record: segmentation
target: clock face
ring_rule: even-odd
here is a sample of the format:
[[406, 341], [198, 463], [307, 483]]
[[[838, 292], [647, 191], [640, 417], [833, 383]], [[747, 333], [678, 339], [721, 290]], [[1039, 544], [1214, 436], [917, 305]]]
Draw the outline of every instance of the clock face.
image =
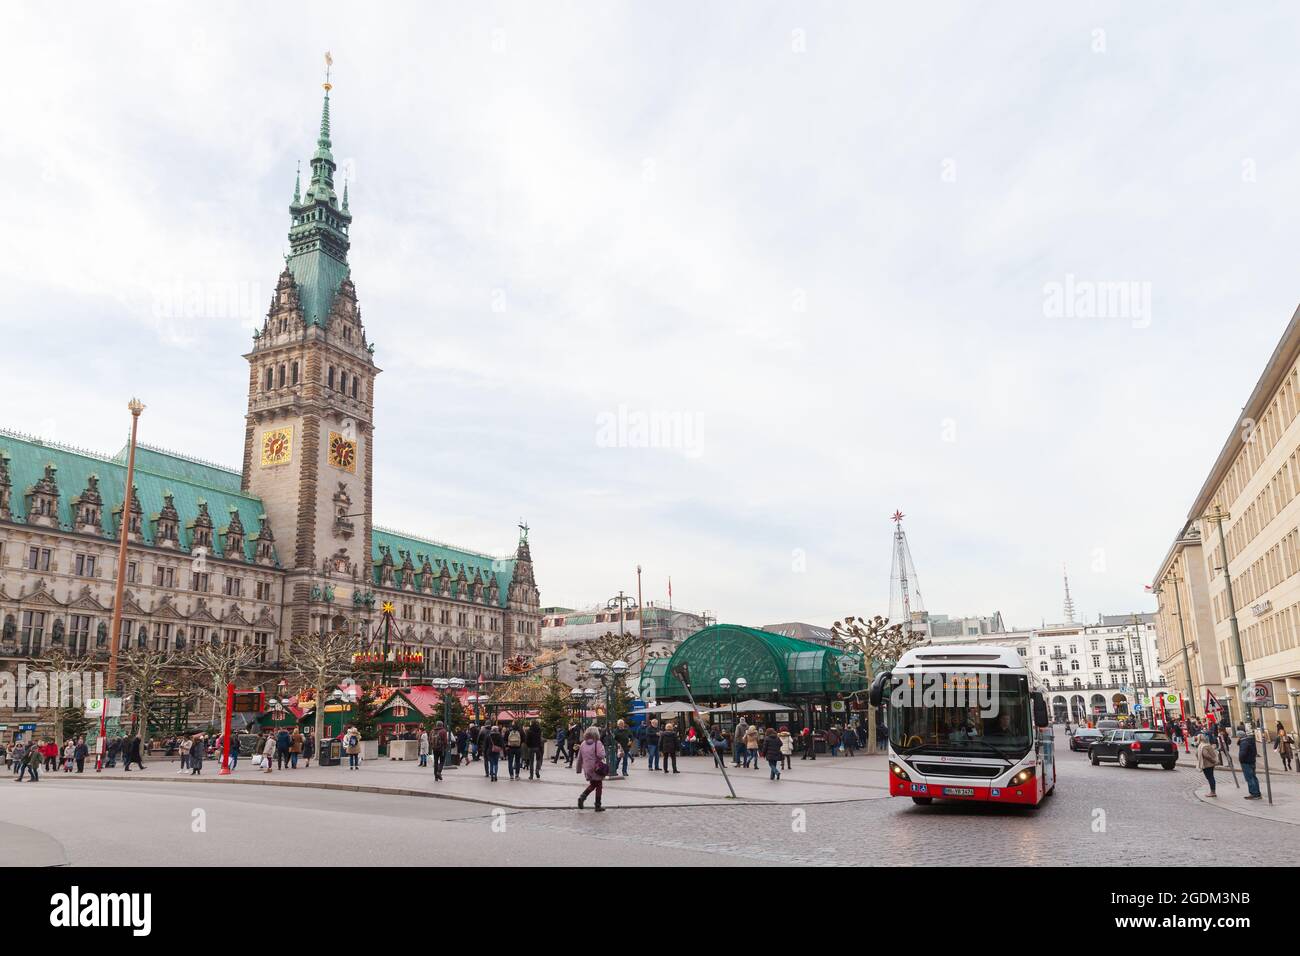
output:
[[337, 432], [329, 432], [328, 459], [331, 466], [355, 473], [356, 468], [357, 448], [356, 442]]
[[282, 428], [263, 432], [261, 450], [261, 465], [265, 467], [286, 464], [290, 462], [292, 447], [292, 428]]

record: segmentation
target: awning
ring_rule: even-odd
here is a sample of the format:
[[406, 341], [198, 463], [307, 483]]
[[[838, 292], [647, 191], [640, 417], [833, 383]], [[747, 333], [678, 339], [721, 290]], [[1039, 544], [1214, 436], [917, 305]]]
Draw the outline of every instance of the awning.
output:
[[[688, 703], [678, 702], [671, 702], [643, 709], [642, 713], [659, 714], [692, 713], [696, 709]], [[707, 712], [702, 709], [701, 712]]]
[[793, 712], [801, 709], [796, 705], [782, 704], [753, 699], [738, 701], [734, 706], [726, 705], [710, 709], [708, 713], [730, 712], [734, 710], [737, 714], [761, 712]]

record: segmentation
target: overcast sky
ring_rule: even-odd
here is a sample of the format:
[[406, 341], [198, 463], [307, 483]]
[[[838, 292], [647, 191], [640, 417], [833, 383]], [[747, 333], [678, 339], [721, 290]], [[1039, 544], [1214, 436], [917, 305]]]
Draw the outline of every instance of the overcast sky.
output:
[[[955, 615], [1000, 612], [1016, 626], [1061, 619], [1063, 563], [1082, 617], [1153, 608], [1143, 592], [1300, 297], [1294, 224], [1300, 204], [1294, 7], [1200, 3], [952, 5], [731, 3], [450, 4], [244, 4], [5, 4], [0, 11], [0, 322], [6, 342], [0, 425], [111, 453], [124, 443], [132, 393], [146, 401], [141, 440], [235, 466], [241, 461], [249, 346], [282, 265], [296, 162], [311, 158], [319, 117], [323, 50], [334, 53], [333, 149], [351, 183], [352, 271], [378, 365], [375, 506], [379, 523], [493, 553], [513, 549], [517, 520], [527, 518], [543, 604], [587, 604], [634, 587], [642, 564], [646, 599], [673, 602], [748, 625], [888, 611], [892, 511], [903, 510], [927, 609]], [[1085, 303], [1096, 283], [1136, 283], [1117, 315]], [[648, 448], [639, 421], [665, 426]]]

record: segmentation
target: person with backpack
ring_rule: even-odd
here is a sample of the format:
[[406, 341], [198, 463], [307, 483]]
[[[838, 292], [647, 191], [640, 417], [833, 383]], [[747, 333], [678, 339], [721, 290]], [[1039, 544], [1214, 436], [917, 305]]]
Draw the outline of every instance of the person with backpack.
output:
[[781, 744], [782, 764], [782, 769], [788, 770], [792, 769], [791, 764], [794, 747], [794, 741], [787, 726], [782, 725], [777, 735]]
[[579, 724], [575, 722], [569, 725], [566, 735], [566, 741], [567, 745], [566, 752], [566, 767], [572, 767], [576, 756], [576, 750], [580, 744], [581, 730]]
[[513, 723], [506, 732], [506, 739], [508, 774], [511, 779], [518, 779], [522, 765], [522, 750], [524, 743], [523, 733], [517, 725]]
[[427, 767], [430, 747], [430, 739], [427, 730], [422, 728], [419, 735], [418, 742], [418, 767]]
[[624, 778], [628, 776], [631, 742], [631, 735], [623, 719], [618, 719], [613, 736], [617, 746], [614, 755], [614, 762], [616, 771], [621, 766], [621, 773]]
[[562, 757], [566, 757], [567, 764], [566, 748], [567, 734], [567, 728], [557, 724], [555, 734], [555, 749], [552, 758], [552, 763], [557, 763]]
[[345, 750], [348, 756], [350, 770], [358, 770], [360, 759], [360, 738], [359, 731], [354, 726], [348, 728], [345, 735], [344, 742]]
[[586, 798], [594, 791], [595, 795], [594, 811], [603, 812], [601, 803], [603, 791], [603, 781], [609, 770], [605, 747], [601, 742], [599, 729], [594, 725], [587, 728], [576, 758], [576, 772], [582, 774], [589, 784], [579, 797], [577, 802], [579, 810], [584, 808]]
[[124, 763], [124, 771], [129, 772], [133, 763], [138, 765], [141, 770], [145, 769], [142, 759], [142, 742], [140, 736], [136, 734], [130, 737], [123, 745]]
[[277, 769], [287, 769], [290, 764], [291, 737], [288, 731], [282, 728], [275, 734], [275, 738], [276, 750], [275, 748]]
[[743, 767], [757, 769], [760, 752], [760, 733], [757, 724], [752, 724], [747, 727], [744, 739], [745, 750]]
[[534, 720], [530, 723], [525, 736], [525, 742], [529, 756], [527, 763], [529, 768], [529, 780], [540, 779], [544, 750], [544, 736], [538, 720]]
[[489, 728], [487, 734], [487, 745], [485, 757], [485, 768], [488, 772], [490, 782], [498, 782], [499, 762], [504, 750], [506, 738], [502, 725], [498, 722]]
[[441, 781], [446, 754], [449, 746], [450, 737], [443, 721], [438, 721], [435, 725], [431, 740], [426, 738], [421, 745], [427, 745], [433, 757], [433, 764], [435, 781]]

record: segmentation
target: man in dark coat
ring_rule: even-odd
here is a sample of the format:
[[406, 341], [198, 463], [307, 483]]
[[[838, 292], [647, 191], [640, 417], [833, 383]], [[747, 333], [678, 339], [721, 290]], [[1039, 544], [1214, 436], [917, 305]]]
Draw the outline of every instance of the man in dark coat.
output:
[[1238, 740], [1238, 760], [1249, 791], [1245, 798], [1249, 800], [1262, 798], [1255, 766], [1257, 755], [1256, 740], [1252, 732], [1241, 731]]
[[124, 767], [125, 771], [129, 772], [133, 763], [138, 765], [140, 769], [145, 769], [142, 759], [142, 741], [138, 734], [130, 737], [125, 744], [123, 749], [124, 753]]
[[660, 749], [664, 772], [668, 774], [670, 762], [672, 767], [672, 773], [678, 773], [676, 757], [679, 749], [679, 740], [674, 723], [669, 722], [660, 735]]

